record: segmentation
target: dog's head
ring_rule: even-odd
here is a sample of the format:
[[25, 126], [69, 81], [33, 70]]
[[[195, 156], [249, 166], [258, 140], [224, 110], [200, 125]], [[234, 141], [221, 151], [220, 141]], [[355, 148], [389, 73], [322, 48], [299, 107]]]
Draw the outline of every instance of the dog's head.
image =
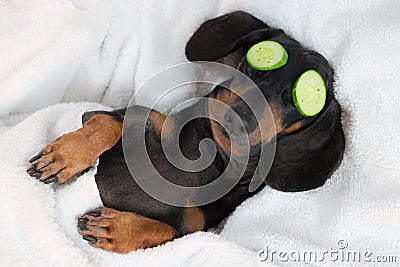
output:
[[[234, 65], [251, 79], [260, 88], [236, 88], [235, 93], [222, 87], [218, 87], [210, 96], [230, 106], [230, 110], [222, 110], [209, 103], [209, 113], [224, 113], [225, 125], [233, 125], [233, 134], [242, 135], [248, 135], [252, 151], [258, 151], [261, 143], [269, 143], [275, 136], [278, 140], [276, 153], [271, 170], [265, 180], [271, 187], [285, 191], [298, 191], [311, 189], [322, 185], [340, 163], [344, 149], [344, 139], [340, 121], [340, 108], [333, 95], [333, 71], [326, 59], [321, 55], [304, 47], [281, 30], [272, 28], [247, 13], [241, 12], [235, 12], [206, 22], [197, 30], [188, 43], [186, 49], [187, 58], [192, 61], [217, 61]], [[298, 78], [309, 69], [317, 70], [325, 82], [327, 96], [324, 108], [314, 116], [305, 116], [300, 113], [294, 104], [292, 97], [292, 91]], [[253, 45], [264, 40], [272, 40], [281, 44], [287, 52], [289, 58], [286, 64], [280, 68], [268, 71], [257, 70], [250, 66], [245, 56], [248, 50]], [[260, 89], [269, 105], [258, 107], [256, 111], [262, 120], [256, 120], [254, 114], [241, 97], [251, 91]], [[218, 123], [211, 121], [212, 130], [216, 141], [227, 154], [231, 153], [233, 144], [223, 128]], [[236, 124], [232, 111], [239, 115], [240, 119], [243, 123]], [[267, 115], [272, 113], [273, 121], [269, 120]]]

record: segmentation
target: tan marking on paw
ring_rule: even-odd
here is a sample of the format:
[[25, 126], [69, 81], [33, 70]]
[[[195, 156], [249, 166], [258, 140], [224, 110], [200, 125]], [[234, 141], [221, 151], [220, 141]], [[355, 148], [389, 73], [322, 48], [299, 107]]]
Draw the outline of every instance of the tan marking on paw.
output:
[[[122, 212], [108, 208], [101, 208], [101, 215], [95, 219], [89, 215], [85, 215], [89, 220], [87, 224], [87, 230], [79, 230], [79, 233], [83, 235], [89, 235], [97, 238], [97, 242], [94, 244], [90, 244], [94, 247], [113, 252], [124, 254], [134, 250], [154, 247], [167, 242], [178, 236], [177, 231], [168, 225], [159, 221], [154, 220], [129, 212]], [[107, 225], [107, 227], [92, 226], [89, 224], [96, 224], [96, 222], [103, 225]]]

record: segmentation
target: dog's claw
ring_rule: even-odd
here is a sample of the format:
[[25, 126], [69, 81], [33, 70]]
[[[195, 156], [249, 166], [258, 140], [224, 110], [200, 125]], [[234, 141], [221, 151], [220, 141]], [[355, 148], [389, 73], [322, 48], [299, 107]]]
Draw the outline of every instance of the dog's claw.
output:
[[92, 216], [97, 217], [101, 215], [101, 210], [99, 209], [95, 209], [97, 210], [94, 210], [87, 212], [87, 214]]
[[78, 217], [78, 222], [84, 222], [85, 223], [89, 221], [89, 219], [85, 217], [80, 217], [79, 219]]
[[92, 244], [95, 244], [97, 242], [97, 238], [92, 236], [83, 235], [82, 238]]
[[87, 230], [86, 223], [87, 222], [80, 222], [82, 221], [78, 222], [78, 228], [82, 231]]
[[31, 171], [27, 173], [30, 174], [28, 175], [37, 179], [39, 179], [41, 177], [42, 173], [38, 171]]
[[51, 183], [56, 182], [58, 181], [58, 177], [57, 176], [53, 176], [49, 178], [43, 181], [45, 182], [43, 183], [47, 184]]
[[41, 173], [37, 171], [35, 167], [31, 167], [31, 168], [27, 170], [27, 173], [32, 177], [36, 177], [37, 174], [39, 174]]
[[35, 161], [41, 157], [42, 157], [42, 153], [40, 153], [36, 155], [29, 160], [29, 163], [31, 163]]
[[32, 164], [27, 170], [28, 174], [30, 171], [37, 171], [37, 164]]

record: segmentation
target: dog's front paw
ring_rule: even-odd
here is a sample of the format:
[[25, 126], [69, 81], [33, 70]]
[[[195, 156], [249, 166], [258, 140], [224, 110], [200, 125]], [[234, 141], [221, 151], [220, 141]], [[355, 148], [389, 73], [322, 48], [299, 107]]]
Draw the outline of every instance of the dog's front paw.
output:
[[31, 165], [27, 171], [30, 176], [35, 177], [46, 184], [55, 182], [64, 183], [76, 176], [80, 175], [90, 169], [94, 164], [99, 154], [94, 149], [90, 147], [90, 143], [85, 136], [84, 136], [78, 131], [66, 134], [60, 137], [43, 149], [39, 154], [35, 156], [29, 161]]
[[105, 250], [123, 254], [129, 253], [134, 250], [157, 246], [173, 239], [178, 233], [171, 227], [161, 222], [157, 221], [129, 212], [122, 212], [108, 208], [98, 208], [87, 213], [78, 219], [78, 230], [84, 240], [88, 241], [91, 246]]

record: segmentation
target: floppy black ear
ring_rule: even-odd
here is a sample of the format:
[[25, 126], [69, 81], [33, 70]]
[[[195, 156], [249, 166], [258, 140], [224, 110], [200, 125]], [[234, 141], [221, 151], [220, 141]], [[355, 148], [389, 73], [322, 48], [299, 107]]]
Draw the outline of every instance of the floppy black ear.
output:
[[261, 21], [247, 13], [238, 11], [210, 20], [201, 25], [188, 42], [186, 48], [186, 56], [191, 61], [213, 61], [224, 57], [238, 49], [252, 44], [256, 42], [269, 39], [283, 32], [282, 30], [274, 29], [269, 27]]
[[272, 167], [265, 181], [270, 187], [283, 191], [302, 191], [316, 188], [324, 184], [341, 162], [345, 146], [345, 142], [340, 119], [341, 114], [339, 105], [335, 99], [331, 99], [330, 103], [325, 112], [314, 121], [311, 125], [304, 129], [278, 140], [276, 153]]

